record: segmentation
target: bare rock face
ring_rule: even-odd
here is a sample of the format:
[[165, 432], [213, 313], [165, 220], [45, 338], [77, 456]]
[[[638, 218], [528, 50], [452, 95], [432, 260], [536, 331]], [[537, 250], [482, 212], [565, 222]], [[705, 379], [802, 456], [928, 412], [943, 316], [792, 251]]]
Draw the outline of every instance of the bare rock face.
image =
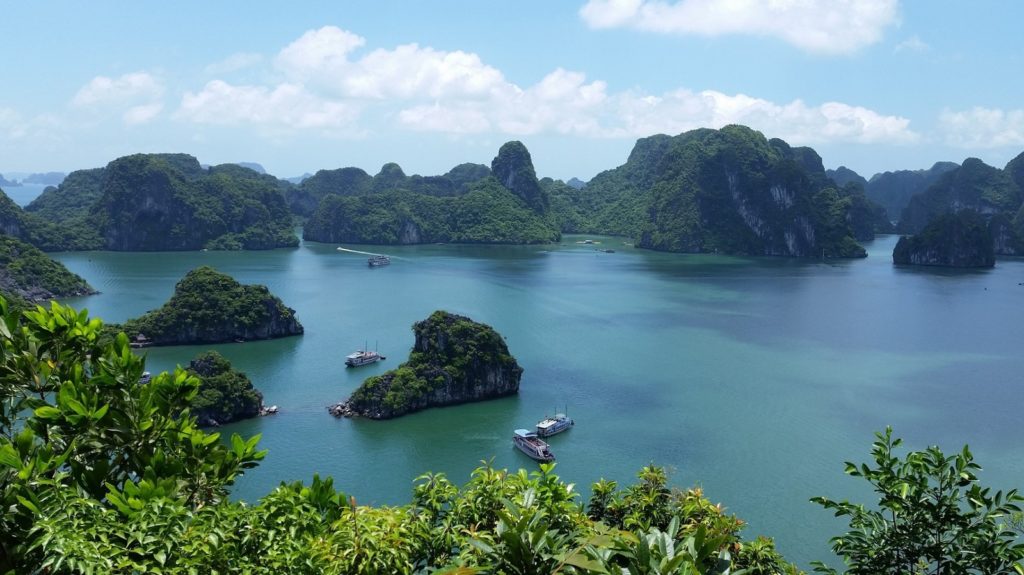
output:
[[489, 326], [445, 311], [436, 311], [429, 318], [413, 325], [416, 339], [408, 361], [385, 374], [368, 378], [347, 401], [328, 407], [334, 416], [360, 416], [376, 419], [388, 419], [428, 408], [497, 398], [517, 393], [523, 369], [510, 354], [502, 336]]

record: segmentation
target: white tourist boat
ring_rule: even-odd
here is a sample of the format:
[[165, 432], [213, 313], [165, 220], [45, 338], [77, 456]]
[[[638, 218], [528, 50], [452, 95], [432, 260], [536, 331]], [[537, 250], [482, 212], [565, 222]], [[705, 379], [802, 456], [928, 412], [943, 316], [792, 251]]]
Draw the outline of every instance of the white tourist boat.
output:
[[536, 424], [536, 434], [540, 437], [549, 437], [566, 430], [574, 425], [574, 421], [568, 417], [563, 413], [558, 413], [552, 417], [548, 417]]
[[367, 259], [369, 267], [376, 267], [385, 266], [390, 264], [390, 260], [389, 256], [383, 255], [375, 255]]
[[518, 429], [514, 431], [513, 442], [516, 447], [533, 459], [539, 461], [544, 462], [555, 461], [555, 456], [550, 450], [550, 446], [538, 437], [536, 433], [523, 429]]
[[358, 350], [347, 356], [346, 357], [345, 363], [347, 367], [357, 367], [374, 363], [385, 359], [387, 359], [376, 351], [373, 351], [364, 349], [362, 350]]

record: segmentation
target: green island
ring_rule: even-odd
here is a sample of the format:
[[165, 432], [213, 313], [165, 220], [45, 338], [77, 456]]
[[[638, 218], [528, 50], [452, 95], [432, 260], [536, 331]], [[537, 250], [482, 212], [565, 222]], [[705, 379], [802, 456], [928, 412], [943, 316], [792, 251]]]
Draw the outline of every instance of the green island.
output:
[[202, 266], [189, 272], [176, 284], [174, 293], [166, 304], [139, 317], [126, 321], [124, 325], [113, 326], [112, 330], [122, 330], [130, 336], [134, 343], [142, 345], [178, 345], [268, 339], [302, 334], [304, 330], [293, 311], [263, 285], [243, 285], [230, 276], [219, 272], [208, 266]]
[[938, 266], [962, 268], [992, 268], [995, 264], [995, 255], [993, 239], [989, 227], [982, 216], [974, 211], [967, 210], [943, 214], [931, 220], [922, 231], [912, 236], [902, 236], [893, 251], [893, 263], [900, 265]]
[[408, 360], [394, 370], [366, 379], [347, 401], [328, 407], [334, 416], [359, 416], [375, 419], [389, 419], [431, 407], [445, 406], [506, 396], [518, 393], [522, 369], [510, 353], [502, 336], [491, 327], [462, 316], [439, 310], [414, 325], [415, 343]]
[[827, 177], [820, 156], [810, 148], [794, 147], [744, 126], [730, 125], [719, 130], [698, 129], [675, 136], [658, 135], [638, 140], [624, 165], [598, 174], [580, 190], [559, 182], [548, 182], [553, 210], [564, 232], [600, 233], [632, 237], [640, 248], [674, 252], [805, 257], [863, 257], [865, 253], [856, 240], [872, 239], [876, 231], [887, 231], [881, 208], [869, 201], [859, 187], [840, 186]]
[[282, 191], [291, 184], [231, 163], [204, 169], [194, 157], [184, 154], [137, 154], [116, 159], [105, 167], [73, 172], [58, 186], [48, 188], [15, 217], [21, 222], [22, 239], [48, 251], [65, 250], [163, 251], [212, 249], [266, 249], [297, 246], [291, 214]]
[[200, 383], [197, 395], [192, 400], [190, 406], [191, 414], [196, 417], [200, 426], [217, 426], [239, 420], [259, 416], [263, 408], [263, 395], [259, 390], [255, 389], [250, 379], [243, 373], [233, 369], [230, 361], [215, 351], [208, 351], [191, 360], [187, 369], [189, 373], [199, 378]]
[[[484, 464], [460, 487], [442, 474], [427, 473], [414, 479], [410, 503], [396, 506], [366, 506], [337, 488], [329, 477], [281, 485], [251, 505], [227, 498], [230, 486], [267, 455], [258, 449], [259, 436], [222, 440], [219, 434], [203, 432], [190, 409], [202, 387], [198, 377], [180, 367], [140, 383], [145, 361], [131, 352], [127, 335], [104, 338], [102, 321], [59, 304], [18, 314], [0, 299], [0, 346], [4, 351], [0, 382], [0, 499], [0, 572], [63, 574], [322, 573], [561, 574], [800, 574], [780, 555], [769, 537], [744, 538], [744, 522], [710, 501], [699, 488], [674, 489], [665, 470], [653, 465], [641, 469], [632, 486], [604, 480], [595, 483], [586, 502], [546, 464], [533, 471], [496, 469]], [[849, 531], [830, 539], [832, 549], [850, 574], [942, 573], [1014, 574], [1024, 569], [1020, 494], [991, 491], [979, 482], [978, 466], [967, 446], [949, 456], [936, 447], [899, 454], [900, 441], [890, 430], [878, 434], [871, 450], [872, 464], [846, 463], [846, 473], [869, 482], [879, 499], [871, 506], [819, 496], [812, 502], [849, 521]], [[822, 562], [815, 571], [840, 573]]]
[[9, 236], [0, 234], [0, 292], [11, 304], [19, 309], [25, 309], [33, 304], [49, 301], [59, 297], [66, 297], [87, 295], [97, 293], [83, 278], [71, 272], [62, 264], [54, 260], [38, 249], [26, 243]]
[[302, 183], [300, 189], [315, 190], [321, 199], [304, 227], [303, 239], [331, 243], [401, 244], [437, 243], [504, 243], [519, 244], [558, 242], [561, 233], [548, 211], [547, 195], [538, 182], [529, 153], [521, 142], [510, 142], [503, 145], [488, 171], [485, 165], [461, 164], [445, 175], [431, 178], [407, 177], [396, 164], [388, 164], [373, 178], [349, 168], [337, 173], [320, 172]]
[[[903, 234], [922, 234], [932, 222], [942, 218], [949, 212], [970, 211], [980, 214], [991, 235], [992, 248], [996, 255], [1024, 255], [1024, 152], [1008, 162], [1003, 169], [992, 167], [975, 158], [968, 158], [958, 167], [944, 173], [924, 191], [912, 197], [902, 212], [898, 229]], [[933, 240], [940, 233], [959, 233], [949, 226], [947, 217], [945, 226], [927, 232]], [[962, 238], [947, 237], [943, 241], [947, 243], [960, 242]]]

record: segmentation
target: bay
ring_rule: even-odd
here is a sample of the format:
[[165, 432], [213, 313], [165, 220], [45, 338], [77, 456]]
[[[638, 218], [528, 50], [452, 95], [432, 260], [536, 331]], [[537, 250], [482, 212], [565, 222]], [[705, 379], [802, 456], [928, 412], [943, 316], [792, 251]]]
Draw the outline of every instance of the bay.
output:
[[11, 186], [5, 187], [1, 190], [18, 205], [24, 207], [30, 203], [44, 191], [47, 185], [31, 184], [24, 184], [17, 186]]
[[[744, 536], [770, 535], [788, 558], [802, 564], [829, 557], [828, 539], [844, 525], [807, 500], [815, 495], [871, 501], [867, 486], [843, 475], [843, 461], [866, 461], [874, 433], [891, 424], [913, 449], [936, 443], [951, 452], [968, 442], [983, 467], [982, 482], [999, 488], [1024, 487], [1024, 432], [1018, 420], [1024, 400], [1024, 357], [1020, 352], [1024, 307], [1024, 260], [1001, 259], [994, 270], [965, 272], [894, 268], [890, 256], [896, 237], [884, 236], [868, 244], [869, 258], [849, 261], [813, 261], [656, 253], [632, 248], [616, 238], [598, 238], [600, 245], [579, 244], [583, 237], [569, 236], [556, 246], [466, 246], [346, 247], [392, 255], [392, 265], [370, 270], [364, 256], [336, 251], [336, 246], [305, 242], [298, 249], [252, 252], [125, 253], [91, 252], [54, 254], [103, 293], [67, 301], [111, 322], [120, 322], [163, 304], [187, 270], [208, 264], [244, 283], [263, 283], [295, 310], [307, 333], [302, 337], [214, 346], [146, 349], [148, 369], [159, 371], [185, 364], [200, 351], [216, 348], [249, 376], [281, 414], [222, 427], [222, 433], [261, 434], [267, 460], [238, 483], [234, 496], [253, 501], [282, 481], [309, 480], [314, 473], [334, 476], [337, 486], [364, 504], [408, 503], [415, 476], [427, 471], [444, 472], [461, 484], [482, 460], [504, 468], [537, 467], [511, 445], [510, 433], [566, 406], [578, 425], [551, 440], [559, 474], [587, 495], [590, 483], [604, 477], [628, 484], [644, 464], [668, 466], [676, 487], [701, 486], [708, 497], [749, 522]], [[495, 326], [525, 370], [518, 397], [427, 411], [386, 422], [333, 419], [324, 407], [347, 397], [365, 378], [399, 365], [414, 342], [410, 326], [437, 309], [446, 309]], [[376, 345], [388, 360], [366, 368], [345, 369], [344, 356], [365, 344]]]

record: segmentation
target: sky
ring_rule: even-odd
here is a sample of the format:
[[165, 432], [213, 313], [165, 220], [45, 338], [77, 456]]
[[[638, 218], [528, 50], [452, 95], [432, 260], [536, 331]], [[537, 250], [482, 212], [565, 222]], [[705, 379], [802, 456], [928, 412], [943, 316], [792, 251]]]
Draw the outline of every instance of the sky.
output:
[[844, 165], [866, 176], [886, 170], [929, 168], [934, 162], [977, 157], [999, 168], [1024, 150], [1024, 2], [1013, 0], [830, 0], [587, 0], [300, 2], [23, 2], [0, 0], [3, 48], [0, 52], [0, 173], [72, 170], [102, 166], [120, 156], [141, 152], [185, 152], [207, 164], [252, 161], [281, 178], [354, 165], [374, 175], [385, 162], [398, 162], [408, 174], [435, 175], [463, 162], [489, 163], [503, 142], [518, 139], [528, 146], [539, 176], [585, 179], [624, 163], [637, 138], [737, 123], [818, 151], [829, 169]]

